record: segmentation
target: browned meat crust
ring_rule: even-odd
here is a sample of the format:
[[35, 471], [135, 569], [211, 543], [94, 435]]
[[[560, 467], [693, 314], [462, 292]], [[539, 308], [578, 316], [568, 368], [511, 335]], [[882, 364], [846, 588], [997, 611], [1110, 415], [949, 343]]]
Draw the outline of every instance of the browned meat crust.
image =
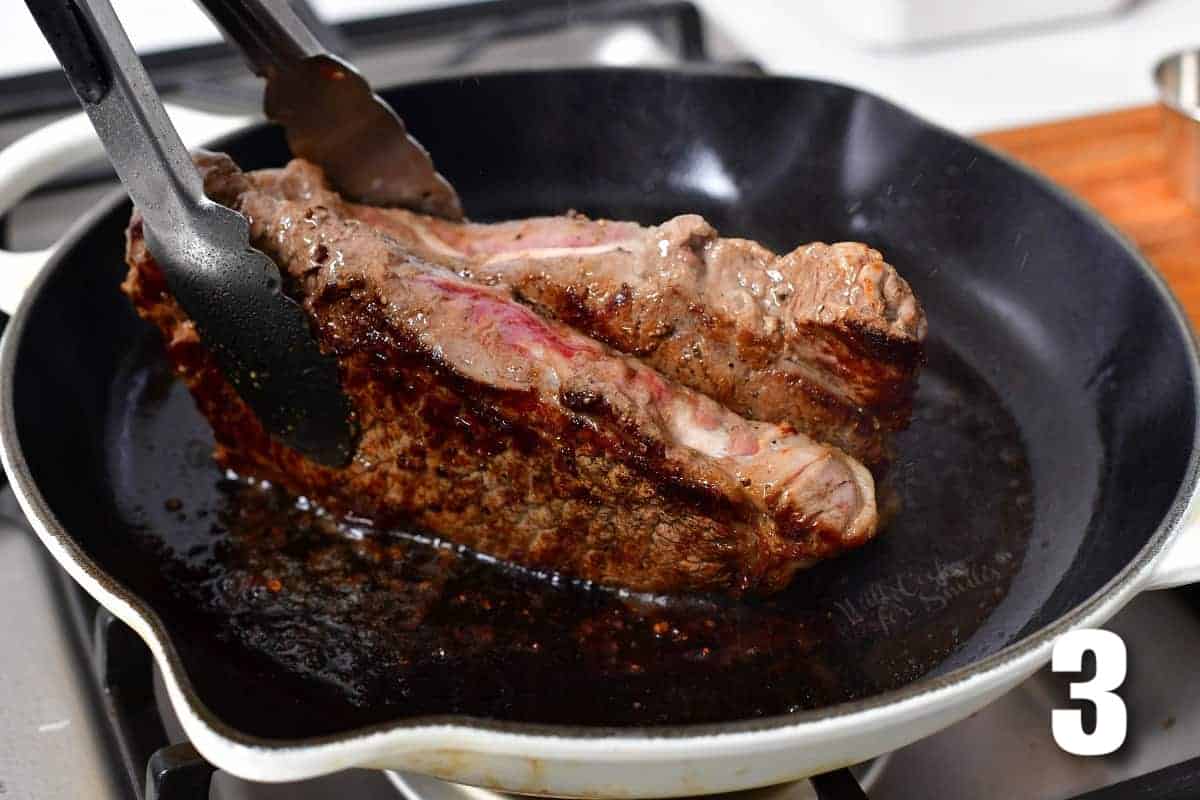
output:
[[519, 299], [617, 349], [635, 355], [668, 376], [753, 419], [791, 422], [814, 438], [834, 444], [882, 474], [891, 458], [889, 436], [908, 425], [926, 330], [924, 313], [908, 285], [877, 251], [859, 243], [807, 244], [782, 257], [751, 241], [721, 238], [701, 217], [684, 214], [655, 227], [572, 216], [541, 218], [495, 224], [452, 223], [402, 210], [383, 209], [344, 202], [328, 185], [320, 168], [297, 159], [283, 169], [254, 172], [250, 178], [260, 191], [322, 205], [387, 232], [411, 251], [483, 283], [509, 286]]
[[563, 325], [543, 319], [500, 290], [477, 285], [415, 257], [395, 241], [318, 203], [257, 192], [227, 157], [203, 160], [207, 193], [251, 217], [253, 244], [277, 260], [292, 293], [310, 313], [323, 348], [336, 355], [363, 434], [354, 460], [342, 470], [319, 466], [272, 440], [224, 380], [147, 252], [136, 214], [128, 234], [129, 274], [123, 287], [140, 314], [162, 330], [169, 357], [215, 429], [220, 464], [277, 483], [341, 513], [362, 516], [383, 525], [408, 522], [497, 557], [606, 584], [656, 592], [711, 590], [770, 592], [785, 586], [796, 570], [871, 539], [877, 527], [873, 480], [863, 467], [845, 454], [783, 426], [745, 419]]

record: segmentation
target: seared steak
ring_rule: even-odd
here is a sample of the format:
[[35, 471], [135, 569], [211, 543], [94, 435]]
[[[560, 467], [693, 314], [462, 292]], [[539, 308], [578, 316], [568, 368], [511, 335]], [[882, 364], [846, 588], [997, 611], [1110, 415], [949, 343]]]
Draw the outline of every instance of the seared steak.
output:
[[320, 168], [298, 159], [284, 169], [255, 172], [250, 179], [258, 190], [325, 207], [384, 231], [417, 255], [484, 284], [507, 286], [524, 302], [625, 353], [634, 354], [664, 374], [752, 419], [792, 423], [818, 440], [834, 444], [882, 474], [890, 458], [889, 435], [908, 425], [926, 328], [924, 313], [908, 285], [877, 251], [859, 243], [807, 244], [781, 257], [752, 241], [722, 238], [701, 216], [682, 215], [655, 227], [572, 216], [540, 218], [496, 224], [454, 223], [401, 210], [384, 209], [345, 202], [329, 187]]
[[641, 591], [715, 590], [769, 592], [785, 586], [796, 570], [872, 538], [877, 526], [873, 479], [856, 460], [783, 424], [748, 420], [659, 372], [517, 302], [508, 290], [480, 285], [420, 257], [409, 247], [314, 197], [262, 190], [225, 156], [201, 159], [208, 195], [250, 217], [252, 243], [278, 262], [289, 291], [310, 314], [322, 348], [335, 354], [362, 433], [353, 462], [340, 470], [317, 465], [272, 439], [224, 379], [181, 308], [172, 299], [144, 241], [138, 215], [129, 225], [126, 291], [140, 314], [160, 328], [170, 357], [216, 432], [218, 462], [237, 471], [274, 481], [339, 513], [367, 518], [381, 525], [408, 523], [518, 564]]

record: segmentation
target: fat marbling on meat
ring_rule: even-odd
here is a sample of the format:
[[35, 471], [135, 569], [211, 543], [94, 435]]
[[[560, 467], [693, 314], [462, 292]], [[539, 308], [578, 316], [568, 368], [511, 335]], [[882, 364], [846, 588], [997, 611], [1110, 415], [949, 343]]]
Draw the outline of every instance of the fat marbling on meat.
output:
[[249, 177], [259, 191], [324, 207], [386, 233], [415, 254], [483, 284], [508, 287], [520, 301], [654, 367], [662, 373], [752, 419], [792, 423], [815, 438], [838, 446], [883, 475], [892, 457], [891, 436], [909, 423], [927, 326], [924, 313], [909, 285], [877, 250], [856, 242], [805, 244], [782, 256], [746, 239], [722, 238], [702, 217], [687, 213], [653, 227], [570, 215], [487, 224], [449, 222], [399, 209], [385, 209], [346, 202], [330, 187], [318, 166], [298, 159], [281, 170], [261, 170]]

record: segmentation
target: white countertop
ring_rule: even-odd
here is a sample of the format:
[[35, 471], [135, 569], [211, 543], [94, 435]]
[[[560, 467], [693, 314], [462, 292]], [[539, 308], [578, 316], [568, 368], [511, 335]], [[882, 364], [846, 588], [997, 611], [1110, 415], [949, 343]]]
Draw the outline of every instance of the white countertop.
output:
[[[1115, 14], [1020, 31], [892, 51], [863, 51], [820, 18], [807, 23], [795, 11], [787, 22], [777, 0], [701, 0], [710, 17], [773, 72], [813, 76], [851, 84], [882, 95], [941, 124], [963, 132], [975, 132], [1153, 102], [1156, 97], [1150, 71], [1162, 56], [1185, 47], [1200, 47], [1200, 0], [1141, 0]], [[973, 2], [1006, 2], [1002, 0], [960, 0], [962, 5]], [[793, 8], [813, 1], [800, 0]]]
[[[1155, 99], [1149, 70], [1162, 55], [1179, 48], [1200, 45], [1200, 0], [1139, 0], [1120, 13], [1087, 20], [899, 50], [870, 49], [851, 41], [825, 18], [816, 0], [698, 0], [709, 20], [772, 72], [820, 77], [869, 89], [950, 128], [971, 132], [1123, 107]], [[113, 0], [139, 49], [157, 49], [216, 38], [216, 33], [202, 13], [189, 0]], [[9, 2], [0, 13], [5, 49], [0, 61], [0, 75], [24, 72], [53, 65], [52, 55], [21, 3]], [[315, 0], [315, 7], [330, 20], [437, 5], [436, 0]]]

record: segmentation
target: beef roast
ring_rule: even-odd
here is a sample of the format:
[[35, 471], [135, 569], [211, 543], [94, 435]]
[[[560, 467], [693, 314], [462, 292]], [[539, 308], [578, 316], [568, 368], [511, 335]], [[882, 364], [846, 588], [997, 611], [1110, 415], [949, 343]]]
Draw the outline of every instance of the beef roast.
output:
[[835, 444], [882, 475], [891, 457], [889, 435], [908, 425], [926, 330], [924, 314], [909, 286], [877, 251], [859, 243], [807, 244], [782, 257], [749, 240], [723, 238], [699, 215], [682, 215], [655, 227], [572, 216], [538, 218], [495, 224], [454, 223], [405, 211], [364, 206], [343, 201], [316, 166], [298, 159], [282, 170], [254, 172], [251, 179], [258, 190], [322, 206], [386, 232], [412, 252], [482, 283], [509, 286], [519, 299], [617, 349], [636, 356], [678, 382], [710, 396], [745, 417], [775, 422], [789, 421], [818, 440]]
[[471, 282], [313, 195], [291, 197], [262, 189], [225, 156], [201, 158], [207, 194], [250, 217], [252, 243], [278, 262], [290, 293], [307, 309], [322, 348], [337, 355], [344, 387], [355, 408], [361, 436], [353, 461], [343, 469], [320, 466], [272, 439], [224, 379], [186, 315], [167, 291], [161, 272], [147, 250], [136, 213], [128, 232], [129, 275], [123, 286], [139, 313], [162, 331], [170, 358], [216, 432], [218, 463], [315, 499], [336, 513], [366, 518], [381, 525], [408, 523], [517, 564], [640, 591], [712, 590], [770, 592], [786, 585], [796, 570], [871, 539], [878, 525], [872, 474], [841, 450], [815, 441], [790, 425], [750, 420], [558, 321], [544, 319], [503, 289]]

